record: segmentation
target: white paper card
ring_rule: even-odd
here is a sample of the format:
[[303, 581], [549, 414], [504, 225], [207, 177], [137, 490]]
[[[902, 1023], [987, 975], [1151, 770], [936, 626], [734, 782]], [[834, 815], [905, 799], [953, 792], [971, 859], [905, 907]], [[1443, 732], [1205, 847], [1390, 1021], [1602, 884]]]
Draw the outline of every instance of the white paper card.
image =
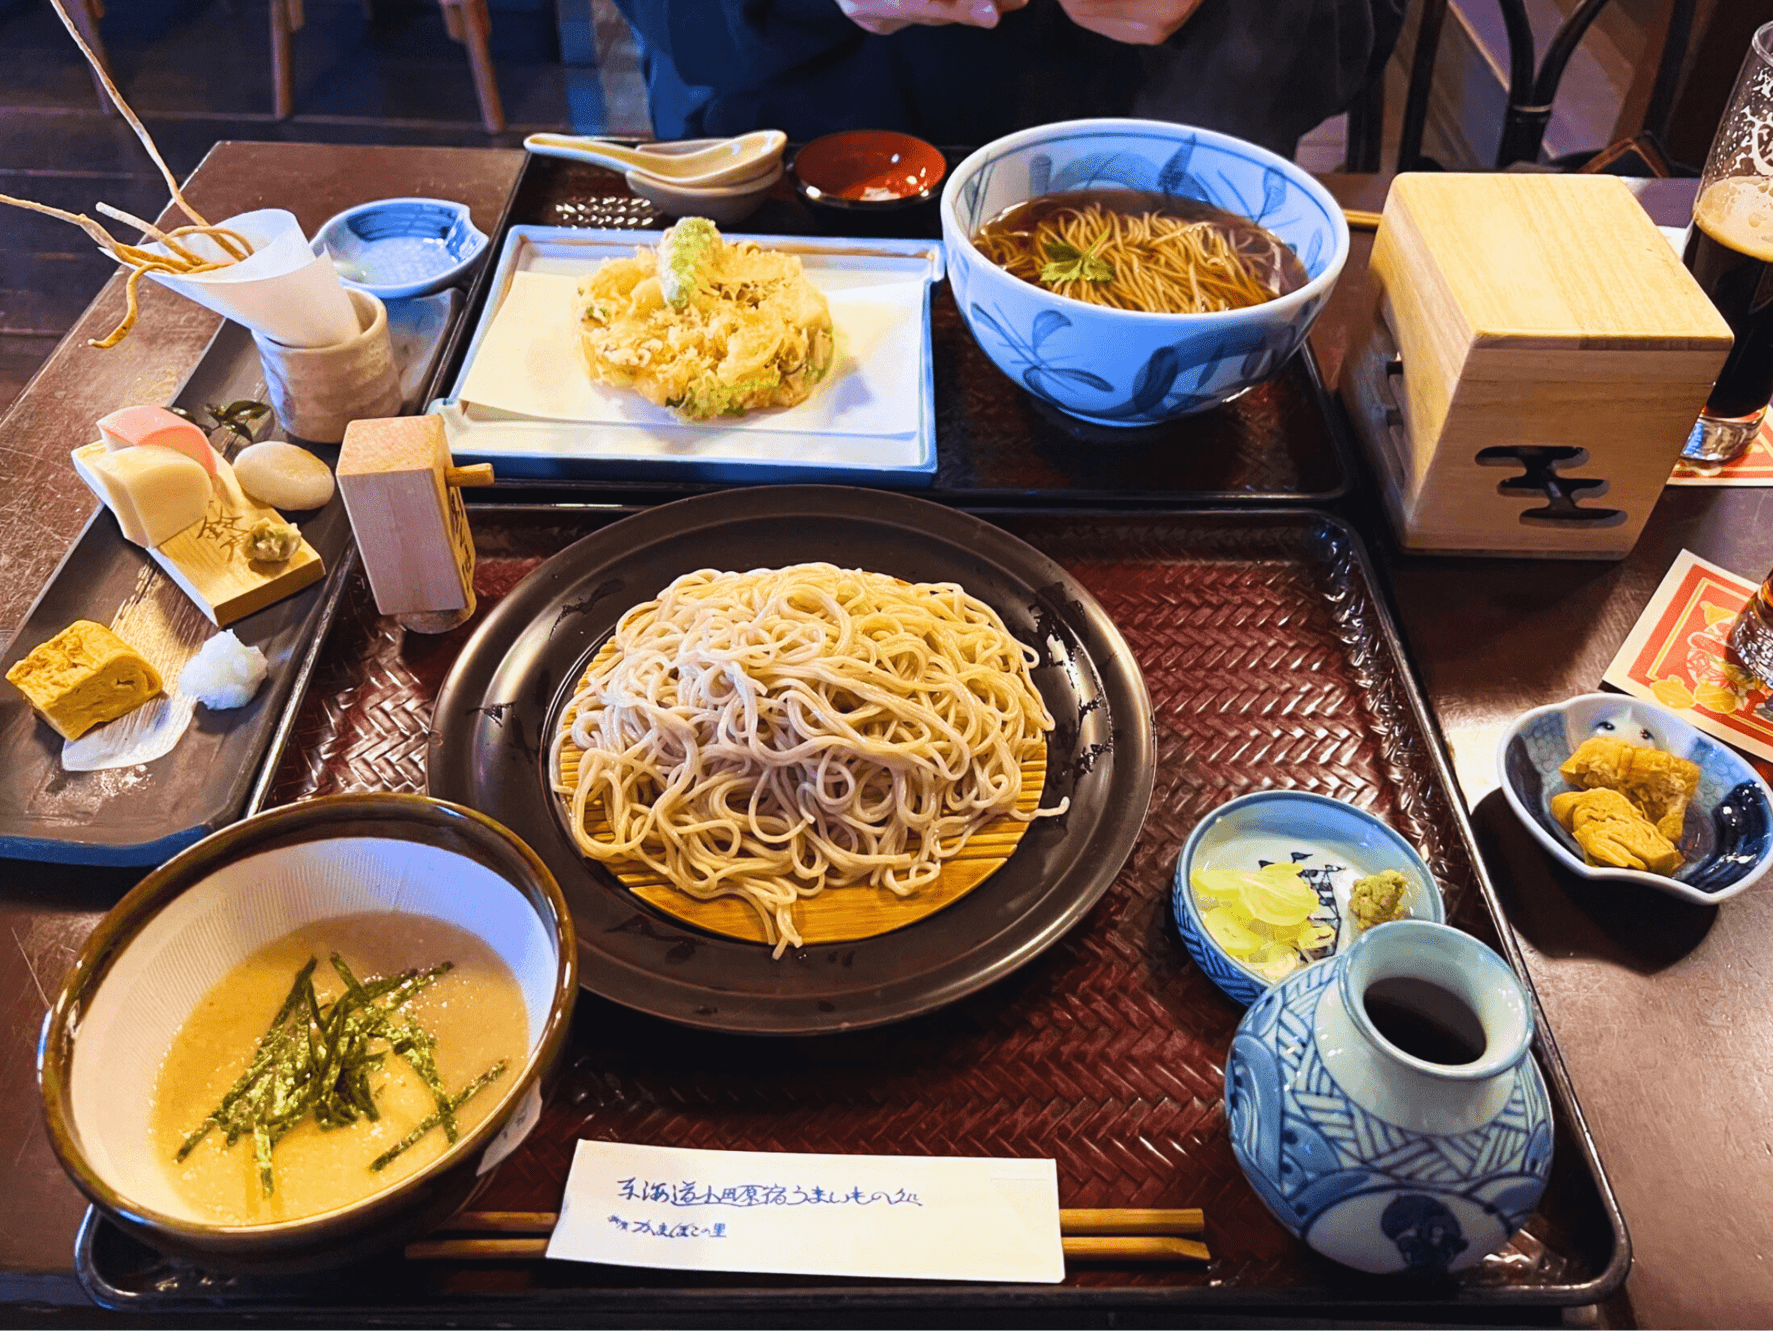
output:
[[[814, 256], [804, 256], [807, 275], [827, 296], [836, 333], [836, 355], [831, 372], [806, 401], [787, 408], [752, 412], [703, 424], [702, 428], [722, 432], [753, 429], [795, 433], [900, 436], [915, 435], [920, 423], [921, 325], [926, 280], [900, 272], [856, 273], [825, 268]], [[651, 427], [683, 427], [686, 423], [667, 408], [654, 406], [637, 393], [592, 382], [581, 355], [576, 276], [532, 270], [517, 271], [476, 352], [460, 394], [461, 402], [540, 419]]]
[[546, 1253], [551, 1258], [672, 1269], [876, 1277], [1056, 1283], [1064, 1278], [1055, 1164], [1052, 1160], [734, 1152], [668, 1148], [585, 1140], [578, 1141], [559, 1220]]

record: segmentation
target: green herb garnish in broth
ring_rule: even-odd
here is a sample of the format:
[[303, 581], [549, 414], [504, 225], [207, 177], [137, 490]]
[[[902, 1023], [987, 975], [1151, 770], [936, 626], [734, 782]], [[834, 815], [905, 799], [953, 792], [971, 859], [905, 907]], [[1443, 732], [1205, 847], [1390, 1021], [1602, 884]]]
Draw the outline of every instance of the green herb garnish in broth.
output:
[[345, 986], [338, 998], [323, 1006], [312, 982], [318, 959], [311, 957], [297, 974], [288, 995], [256, 1048], [247, 1070], [199, 1126], [185, 1138], [174, 1159], [182, 1163], [213, 1128], [223, 1129], [228, 1149], [250, 1135], [263, 1197], [274, 1193], [273, 1149], [281, 1138], [311, 1114], [322, 1131], [380, 1118], [369, 1077], [393, 1054], [407, 1063], [424, 1083], [437, 1107], [404, 1139], [370, 1165], [377, 1171], [440, 1125], [451, 1144], [459, 1138], [456, 1112], [475, 1094], [503, 1074], [503, 1059], [452, 1097], [437, 1072], [434, 1038], [401, 1011], [412, 999], [453, 968], [453, 962], [366, 982], [359, 981], [337, 952], [329, 960]]
[[1096, 282], [1108, 282], [1115, 278], [1115, 270], [1111, 262], [1097, 255], [1094, 248], [1081, 251], [1067, 242], [1051, 241], [1045, 246], [1044, 254], [1047, 261], [1040, 274], [1040, 282], [1055, 285], [1082, 280]]

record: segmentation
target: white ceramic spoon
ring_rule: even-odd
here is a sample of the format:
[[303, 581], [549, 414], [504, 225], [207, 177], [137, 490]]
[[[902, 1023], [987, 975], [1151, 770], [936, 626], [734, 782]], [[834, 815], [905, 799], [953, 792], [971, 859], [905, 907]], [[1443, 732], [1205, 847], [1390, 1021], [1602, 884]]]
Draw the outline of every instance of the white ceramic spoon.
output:
[[759, 130], [687, 154], [671, 155], [641, 151], [595, 138], [547, 133], [533, 133], [524, 140], [526, 149], [535, 153], [588, 162], [620, 171], [638, 171], [670, 185], [695, 188], [731, 184], [749, 179], [769, 170], [773, 160], [779, 158], [786, 144], [786, 134], [778, 130]]

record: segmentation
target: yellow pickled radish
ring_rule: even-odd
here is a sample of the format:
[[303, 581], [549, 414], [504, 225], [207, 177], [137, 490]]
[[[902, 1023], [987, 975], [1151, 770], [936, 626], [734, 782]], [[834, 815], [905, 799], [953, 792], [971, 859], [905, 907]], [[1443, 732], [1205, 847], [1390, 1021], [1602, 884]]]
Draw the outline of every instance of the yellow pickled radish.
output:
[[1242, 901], [1258, 920], [1278, 926], [1300, 925], [1320, 904], [1317, 893], [1302, 877], [1297, 867], [1273, 864], [1253, 875], [1255, 879]]
[[1202, 907], [1201, 918], [1206, 931], [1225, 952], [1271, 982], [1284, 978], [1303, 964], [1305, 954], [1334, 939], [1334, 929], [1309, 918], [1320, 906], [1319, 898], [1297, 864], [1272, 863], [1255, 870], [1225, 869], [1194, 869], [1189, 878]]
[[1302, 960], [1297, 952], [1277, 945], [1245, 960], [1245, 964], [1264, 978], [1276, 982], [1284, 979], [1298, 969]]
[[1269, 924], [1288, 925], [1299, 923], [1319, 907], [1317, 893], [1303, 878], [1297, 865], [1272, 863], [1257, 870], [1219, 869], [1195, 870], [1190, 878], [1197, 894], [1226, 902], [1237, 902], [1256, 918]]
[[1267, 947], [1271, 941], [1250, 929], [1247, 915], [1241, 921], [1230, 907], [1213, 907], [1202, 913], [1202, 921], [1209, 934], [1231, 956], [1243, 958]]

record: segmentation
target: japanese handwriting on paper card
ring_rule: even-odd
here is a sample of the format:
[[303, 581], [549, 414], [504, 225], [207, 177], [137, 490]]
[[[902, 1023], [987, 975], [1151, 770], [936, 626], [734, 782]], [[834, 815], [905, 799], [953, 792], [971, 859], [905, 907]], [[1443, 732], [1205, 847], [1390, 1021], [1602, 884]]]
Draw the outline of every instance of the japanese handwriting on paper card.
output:
[[722, 1222], [706, 1226], [689, 1223], [670, 1224], [645, 1220], [631, 1220], [611, 1213], [608, 1222], [624, 1233], [633, 1233], [665, 1238], [705, 1238], [720, 1239], [726, 1237], [726, 1227]]
[[1063, 1278], [1055, 1165], [1049, 1160], [849, 1156], [701, 1151], [580, 1141], [548, 1257], [680, 1269], [1055, 1282]]
[[845, 1204], [922, 1205], [916, 1194], [900, 1188], [891, 1192], [853, 1187], [847, 1191], [814, 1185], [770, 1183], [751, 1183], [723, 1186], [717, 1192], [713, 1186], [689, 1180], [678, 1183], [658, 1182], [629, 1178], [618, 1181], [617, 1190], [622, 1199], [656, 1202], [678, 1207], [697, 1206], [729, 1206], [734, 1207], [828, 1205]]

